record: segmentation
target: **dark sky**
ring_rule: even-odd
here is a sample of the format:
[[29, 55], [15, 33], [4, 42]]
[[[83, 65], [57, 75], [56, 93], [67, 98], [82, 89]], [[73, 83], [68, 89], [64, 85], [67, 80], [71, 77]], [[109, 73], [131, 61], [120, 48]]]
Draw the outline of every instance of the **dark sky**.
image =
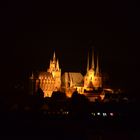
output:
[[[92, 46], [94, 46], [95, 52], [98, 52], [100, 56], [102, 71], [107, 72], [118, 81], [124, 83], [124, 85], [131, 85], [129, 81], [136, 80], [133, 75], [137, 73], [138, 69], [138, 52], [136, 40], [139, 33], [138, 24], [139, 26], [138, 15], [138, 8], [136, 3], [130, 3], [122, 1], [111, 1], [88, 3], [68, 3], [53, 2], [51, 3], [35, 1], [10, 1], [4, 3], [0, 10], [1, 16], [1, 45], [2, 75], [3, 80], [7, 77], [9, 82], [19, 79], [24, 79], [32, 70], [34, 71], [48, 68], [49, 61], [52, 56], [54, 49], [60, 61], [60, 65], [63, 71], [80, 71], [85, 73], [87, 53]], [[132, 83], [133, 87], [134, 83]]]

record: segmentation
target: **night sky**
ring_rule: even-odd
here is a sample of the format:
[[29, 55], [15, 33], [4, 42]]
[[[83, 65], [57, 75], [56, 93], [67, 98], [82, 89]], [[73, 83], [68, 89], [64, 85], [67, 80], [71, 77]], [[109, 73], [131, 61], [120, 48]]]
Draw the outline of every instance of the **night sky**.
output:
[[138, 37], [139, 31], [138, 27], [139, 23], [137, 16], [138, 16], [138, 8], [136, 3], [130, 3], [122, 1], [120, 2], [106, 1], [102, 3], [101, 2], [91, 3], [62, 3], [58, 2], [46, 3], [42, 3], [38, 1], [10, 1], [4, 3], [0, 10], [1, 16], [1, 59], [2, 63], [1, 72], [2, 72], [1, 77], [2, 81], [9, 83], [26, 79], [32, 71], [47, 69], [49, 65], [49, 61], [53, 54], [54, 50], [56, 51], [56, 55], [59, 59], [60, 65], [62, 72], [67, 71], [80, 71], [85, 75], [87, 58], [87, 53], [91, 47], [94, 47], [96, 53], [98, 53], [100, 58], [102, 71], [110, 74], [110, 76], [119, 83], [123, 83], [124, 86], [131, 87], [135, 86], [135, 82], [129, 82], [136, 80], [139, 62], [137, 57], [138, 53], [138, 45], [136, 41]]

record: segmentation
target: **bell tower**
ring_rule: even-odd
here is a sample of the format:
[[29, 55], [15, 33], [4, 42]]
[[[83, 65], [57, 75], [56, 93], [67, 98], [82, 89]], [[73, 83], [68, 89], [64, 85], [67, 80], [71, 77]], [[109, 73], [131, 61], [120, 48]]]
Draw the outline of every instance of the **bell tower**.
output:
[[89, 56], [88, 54], [87, 63], [87, 72], [84, 78], [84, 87], [87, 91], [88, 90], [92, 87], [94, 89], [98, 89], [96, 88], [102, 87], [102, 79], [100, 75], [99, 68], [99, 61], [97, 56], [96, 69], [95, 67], [95, 63], [94, 59], [95, 61], [94, 57], [95, 59], [94, 54], [93, 48], [92, 50], [91, 64], [91, 68], [89, 68]]
[[55, 89], [60, 89], [61, 85], [61, 70], [59, 64], [59, 60], [57, 59], [56, 58], [55, 52], [54, 51], [53, 58], [54, 59], [50, 60], [50, 68], [49, 66], [48, 73], [49, 71], [52, 75], [55, 81], [54, 85]]

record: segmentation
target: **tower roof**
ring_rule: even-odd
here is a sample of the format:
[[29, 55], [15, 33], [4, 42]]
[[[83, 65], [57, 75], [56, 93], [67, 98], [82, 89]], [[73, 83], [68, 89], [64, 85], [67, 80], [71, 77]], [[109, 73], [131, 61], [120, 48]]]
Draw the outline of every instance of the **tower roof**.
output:
[[30, 77], [30, 79], [34, 79], [34, 74], [33, 71]]
[[57, 58], [56, 67], [59, 71], [59, 60]]
[[99, 75], [99, 62], [98, 57], [97, 55], [97, 59], [96, 70], [96, 75]]

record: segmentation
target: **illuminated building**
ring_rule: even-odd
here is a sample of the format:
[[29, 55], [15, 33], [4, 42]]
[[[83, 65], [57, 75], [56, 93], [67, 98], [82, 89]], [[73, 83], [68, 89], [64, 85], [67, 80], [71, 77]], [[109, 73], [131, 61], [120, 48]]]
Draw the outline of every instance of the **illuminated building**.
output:
[[31, 79], [33, 83], [35, 80], [35, 84], [36, 90], [34, 89], [32, 89], [34, 92], [38, 90], [36, 89], [40, 87], [44, 93], [44, 97], [51, 97], [54, 90], [55, 91], [59, 91], [61, 87], [61, 69], [59, 67], [59, 62], [60, 61], [56, 60], [55, 52], [54, 51], [53, 60], [50, 60], [50, 65], [48, 70], [46, 71], [40, 72], [38, 76], [36, 77], [38, 78], [33, 78], [33, 76], [29, 79]]
[[102, 79], [101, 75], [99, 71], [99, 64], [98, 59], [97, 57], [96, 70], [95, 67], [94, 54], [92, 51], [92, 63], [90, 68], [89, 61], [89, 56], [88, 54], [87, 67], [87, 72], [84, 78], [84, 89], [88, 91], [95, 89], [95, 90], [102, 87]]
[[65, 72], [62, 76], [62, 86], [61, 86], [63, 91], [65, 92], [68, 97], [71, 97], [73, 92], [77, 90], [78, 92], [78, 93], [82, 94], [84, 93], [83, 80], [84, 78], [82, 74], [77, 72]]
[[[98, 59], [97, 57], [96, 68], [95, 65], [94, 58], [94, 54], [92, 51], [92, 58], [91, 65], [90, 67], [89, 61], [89, 57], [88, 55], [87, 68], [87, 72], [85, 76], [84, 76], [79, 72], [66, 72], [61, 76], [61, 70], [59, 67], [59, 61], [57, 60], [56, 59], [55, 53], [54, 52], [53, 59], [54, 60], [50, 60], [50, 65], [48, 70], [43, 72], [40, 72], [36, 78], [32, 75], [30, 79], [31, 79], [32, 83], [32, 87], [32, 91], [38, 91], [36, 90], [40, 87], [44, 93], [44, 97], [51, 97], [53, 92], [56, 91], [60, 91], [65, 92], [67, 97], [71, 97], [74, 91], [78, 91], [78, 93], [83, 94], [90, 98], [92, 100], [94, 100], [98, 98], [102, 99], [104, 98], [104, 94], [102, 92], [98, 93], [93, 93], [93, 91], [97, 90], [102, 88], [102, 78], [99, 71], [99, 66]], [[34, 85], [35, 83], [35, 86], [33, 86]], [[90, 93], [91, 91], [91, 95]]]
[[[102, 79], [101, 75], [99, 71], [99, 61], [97, 57], [96, 68], [95, 65], [94, 54], [92, 50], [92, 56], [91, 67], [90, 64], [89, 56], [88, 54], [87, 67], [87, 72], [85, 76], [82, 76], [82, 74], [77, 72], [65, 72], [62, 76], [62, 88], [64, 92], [65, 92], [68, 97], [71, 97], [73, 92], [77, 90], [78, 92], [78, 93], [86, 95], [92, 101], [99, 98], [102, 100], [104, 98], [104, 94], [101, 90], [99, 91], [99, 89], [102, 89]], [[96, 92], [97, 90], [100, 92], [98, 92], [93, 93], [96, 89]]]

